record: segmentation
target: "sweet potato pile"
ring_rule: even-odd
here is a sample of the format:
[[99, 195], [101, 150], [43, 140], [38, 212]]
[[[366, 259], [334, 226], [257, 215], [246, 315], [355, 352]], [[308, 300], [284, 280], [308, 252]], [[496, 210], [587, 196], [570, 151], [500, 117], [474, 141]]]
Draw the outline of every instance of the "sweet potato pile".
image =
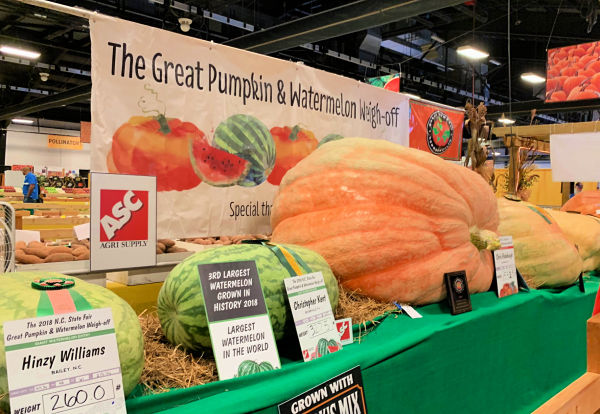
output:
[[16, 261], [20, 264], [33, 264], [70, 261], [79, 260], [89, 260], [89, 240], [80, 241], [72, 242], [70, 246], [54, 244], [55, 245], [34, 241], [27, 243], [20, 241], [16, 243]]

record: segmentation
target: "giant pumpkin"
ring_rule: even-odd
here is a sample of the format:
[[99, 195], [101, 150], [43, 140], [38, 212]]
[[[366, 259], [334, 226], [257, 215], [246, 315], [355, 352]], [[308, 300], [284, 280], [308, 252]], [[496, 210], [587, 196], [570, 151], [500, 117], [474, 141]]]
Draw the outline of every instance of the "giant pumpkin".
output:
[[595, 190], [591, 191], [583, 191], [575, 195], [562, 206], [561, 210], [566, 212], [571, 211], [578, 212], [582, 214], [588, 214], [600, 217], [600, 190]]
[[499, 234], [505, 236], [512, 235], [514, 244], [516, 266], [529, 285], [535, 288], [542, 287], [556, 287], [570, 284], [576, 281], [582, 269], [582, 261], [574, 244], [569, 241], [551, 215], [535, 205], [521, 201], [510, 201], [502, 197], [498, 202], [498, 209], [500, 217]]
[[575, 244], [583, 261], [583, 271], [590, 271], [600, 268], [600, 219], [590, 215], [585, 215], [552, 210], [548, 210], [570, 242]]
[[498, 222], [496, 201], [491, 189], [478, 174], [423, 151], [407, 148], [387, 141], [358, 138], [345, 138], [320, 147], [287, 172], [282, 181], [274, 203], [271, 219], [274, 241], [303, 245], [320, 253], [328, 262], [343, 286], [374, 298], [417, 304], [437, 302], [445, 297], [443, 278], [445, 272], [465, 270], [471, 292], [487, 291], [493, 278], [490, 251], [479, 251], [472, 240], [482, 247], [487, 246], [486, 238], [496, 229]]

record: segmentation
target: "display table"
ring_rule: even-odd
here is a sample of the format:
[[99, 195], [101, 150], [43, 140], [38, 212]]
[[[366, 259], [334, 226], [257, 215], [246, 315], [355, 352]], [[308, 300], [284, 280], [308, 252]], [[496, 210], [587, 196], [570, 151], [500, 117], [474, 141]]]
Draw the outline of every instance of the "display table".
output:
[[449, 314], [445, 305], [437, 304], [417, 309], [425, 317], [413, 320], [404, 315], [390, 315], [360, 342], [345, 347], [342, 351], [308, 363], [284, 360], [283, 369], [161, 394], [128, 399], [127, 408], [129, 413], [150, 413], [157, 412], [182, 413], [205, 412], [242, 413], [254, 411], [276, 414], [278, 404], [313, 387], [323, 381], [357, 365], [362, 368], [367, 405], [370, 413], [432, 413], [453, 412], [476, 413], [530, 413], [586, 371], [586, 321], [591, 315], [594, 299], [599, 286], [598, 279], [586, 280], [584, 294], [575, 286], [562, 290], [545, 290], [525, 292], [499, 300], [493, 292], [473, 295], [473, 312], [455, 316]]

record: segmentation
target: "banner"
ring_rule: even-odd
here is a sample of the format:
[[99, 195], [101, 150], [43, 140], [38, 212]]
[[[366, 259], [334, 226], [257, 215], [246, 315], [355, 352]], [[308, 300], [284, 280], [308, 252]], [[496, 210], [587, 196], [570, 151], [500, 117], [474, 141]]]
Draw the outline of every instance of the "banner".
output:
[[464, 117], [464, 111], [434, 104], [410, 99], [410, 116], [409, 135], [410, 147], [420, 149], [450, 160], [460, 160], [462, 148], [462, 133]]
[[600, 50], [600, 41], [557, 48], [548, 50], [546, 85], [546, 102], [574, 101], [575, 100], [596, 99], [600, 98], [600, 76], [595, 76], [600, 70], [600, 61], [598, 57]]
[[34, 166], [32, 165], [12, 165], [11, 168], [12, 171], [20, 171], [24, 168], [29, 168], [31, 172], [34, 172]]
[[82, 150], [82, 145], [79, 137], [73, 136], [48, 135], [47, 140], [48, 148], [62, 149], [77, 150]]
[[269, 218], [274, 195], [285, 172], [317, 147], [320, 141], [359, 136], [376, 139], [386, 139], [404, 145], [408, 144], [408, 100], [403, 96], [353, 80], [297, 64], [113, 18], [97, 16], [91, 22], [92, 56], [92, 171], [156, 176], [158, 195], [158, 236], [166, 237], [270, 233]]

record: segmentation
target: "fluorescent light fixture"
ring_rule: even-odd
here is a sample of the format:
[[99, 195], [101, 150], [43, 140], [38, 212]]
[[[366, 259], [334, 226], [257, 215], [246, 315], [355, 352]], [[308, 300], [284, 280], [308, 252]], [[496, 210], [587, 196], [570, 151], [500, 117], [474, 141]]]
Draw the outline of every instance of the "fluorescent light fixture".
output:
[[28, 119], [19, 118], [15, 118], [11, 120], [11, 122], [17, 124], [32, 125], [34, 122], [34, 120]]
[[472, 60], [479, 60], [488, 57], [489, 55], [488, 53], [469, 45], [465, 45], [458, 48], [457, 51], [458, 54]]
[[544, 83], [546, 80], [545, 78], [537, 74], [530, 72], [525, 73], [521, 74], [521, 79], [529, 83], [536, 84]]
[[0, 52], [1, 52], [5, 54], [17, 56], [25, 58], [34, 59], [36, 59], [40, 57], [40, 53], [26, 50], [14, 47], [3, 45], [1, 46], [0, 47]]
[[498, 119], [498, 123], [499, 122], [506, 125], [510, 125], [515, 123], [515, 120], [505, 117], [504, 112], [501, 117]]
[[431, 35], [431, 39], [437, 42], [441, 43], [445, 43], [445, 40], [436, 35]]
[[501, 64], [502, 63], [498, 61], [493, 59], [491, 59], [488, 61], [492, 64], [497, 65], [495, 66], [500, 66]]
[[492, 153], [496, 156], [502, 155], [501, 154], [501, 153], [497, 151], [495, 151]]

